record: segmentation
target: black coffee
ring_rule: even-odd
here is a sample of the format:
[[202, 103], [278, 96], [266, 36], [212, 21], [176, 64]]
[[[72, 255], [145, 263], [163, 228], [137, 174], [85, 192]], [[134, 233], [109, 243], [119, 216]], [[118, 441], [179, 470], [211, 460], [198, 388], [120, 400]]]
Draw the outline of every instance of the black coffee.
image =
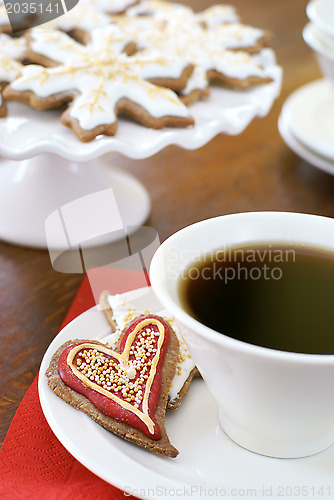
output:
[[210, 254], [203, 259], [192, 264], [180, 280], [179, 293], [182, 304], [187, 312], [202, 323], [221, 333], [248, 343], [279, 350], [302, 353], [325, 354], [334, 354], [334, 253], [301, 247], [277, 247], [269, 244], [264, 246], [234, 249], [230, 248]]

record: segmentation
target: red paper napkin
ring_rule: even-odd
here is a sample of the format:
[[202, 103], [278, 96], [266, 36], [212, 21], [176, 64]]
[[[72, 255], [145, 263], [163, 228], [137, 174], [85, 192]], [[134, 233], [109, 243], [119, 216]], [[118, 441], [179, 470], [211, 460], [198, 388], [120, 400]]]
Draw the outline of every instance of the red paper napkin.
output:
[[[36, 377], [23, 399], [13, 419], [4, 443], [0, 452], [0, 500], [64, 500], [68, 499], [83, 500], [117, 500], [131, 497], [96, 476], [77, 461], [61, 444], [50, 429], [42, 411], [39, 400]], [[64, 326], [87, 309], [95, 305], [95, 300], [103, 289], [107, 289], [114, 293], [121, 293], [147, 285], [146, 276], [142, 273], [130, 271], [108, 269], [103, 271], [95, 270], [90, 275], [85, 277], [76, 297], [63, 323]]]

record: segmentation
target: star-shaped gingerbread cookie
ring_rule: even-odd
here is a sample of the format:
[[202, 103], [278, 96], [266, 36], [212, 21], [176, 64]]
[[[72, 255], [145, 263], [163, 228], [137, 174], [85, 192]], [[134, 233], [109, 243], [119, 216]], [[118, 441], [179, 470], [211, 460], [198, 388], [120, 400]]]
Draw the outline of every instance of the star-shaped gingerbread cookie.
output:
[[[56, 31], [33, 30], [28, 39], [29, 55], [31, 59], [41, 64], [24, 67], [22, 73], [5, 91], [5, 97], [11, 100], [26, 102], [36, 109], [49, 109], [67, 103], [71, 103], [62, 116], [62, 123], [71, 128], [82, 141], [89, 141], [101, 134], [114, 135], [117, 129], [117, 118], [120, 113], [126, 114], [146, 126], [153, 128], [161, 128], [165, 126], [188, 126], [194, 123], [187, 109], [173, 90], [183, 90], [193, 69], [185, 58], [161, 53], [154, 50], [146, 50], [128, 57], [123, 51], [128, 39], [117, 26], [112, 25], [91, 31], [91, 41], [86, 46], [78, 43], [64, 33]], [[42, 63], [53, 67], [42, 67]]]
[[3, 91], [9, 82], [12, 82], [21, 72], [23, 68], [21, 61], [25, 58], [26, 48], [26, 43], [24, 38], [15, 39], [5, 34], [0, 33], [0, 117], [3, 117], [7, 115], [7, 107], [2, 95]]

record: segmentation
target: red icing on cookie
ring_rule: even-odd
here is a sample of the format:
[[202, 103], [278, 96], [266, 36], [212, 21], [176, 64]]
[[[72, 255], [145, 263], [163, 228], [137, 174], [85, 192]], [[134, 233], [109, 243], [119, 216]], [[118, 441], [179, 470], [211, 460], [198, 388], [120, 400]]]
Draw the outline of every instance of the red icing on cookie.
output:
[[118, 350], [114, 351], [106, 347], [87, 342], [75, 343], [65, 348], [60, 357], [58, 365], [59, 374], [64, 383], [77, 392], [85, 396], [103, 413], [119, 421], [127, 424], [141, 431], [152, 440], [159, 440], [161, 436], [161, 431], [155, 419], [155, 412], [158, 405], [161, 392], [161, 372], [170, 337], [170, 326], [161, 318], [153, 315], [149, 315], [137, 319], [130, 324], [123, 336]]

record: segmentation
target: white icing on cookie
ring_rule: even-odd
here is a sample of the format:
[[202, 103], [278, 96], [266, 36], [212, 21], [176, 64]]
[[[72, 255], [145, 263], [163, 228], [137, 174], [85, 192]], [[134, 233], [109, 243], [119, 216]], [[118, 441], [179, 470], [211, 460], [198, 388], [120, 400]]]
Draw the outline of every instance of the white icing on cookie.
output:
[[[134, 320], [139, 316], [153, 313], [149, 310], [140, 310], [134, 307], [128, 299], [126, 293], [122, 294], [108, 295], [108, 301], [113, 312], [113, 319], [117, 326], [117, 330], [113, 333], [99, 340], [115, 350], [118, 346], [119, 338], [123, 330]], [[190, 373], [194, 368], [195, 364], [184, 342], [181, 331], [176, 324], [173, 317], [165, 309], [154, 313], [162, 317], [169, 322], [178, 337], [180, 345], [180, 352], [176, 372], [169, 393], [170, 402], [173, 402], [177, 397], [188, 377]]]
[[109, 16], [94, 8], [92, 8], [90, 3], [87, 5], [85, 1], [81, 0], [73, 9], [62, 16], [42, 25], [41, 28], [51, 30], [60, 29], [66, 32], [77, 29], [85, 31], [89, 31], [98, 27], [106, 26], [111, 23]]
[[154, 46], [156, 40], [164, 40], [164, 34], [165, 22], [159, 19], [152, 17], [145, 16], [129, 17], [125, 15], [120, 16], [110, 16], [110, 22], [121, 28], [128, 38], [135, 42], [139, 50], [142, 50]]
[[0, 82], [11, 82], [19, 75], [22, 70], [23, 66], [19, 61], [23, 60], [25, 56], [26, 43], [24, 38], [20, 38], [14, 39], [9, 36], [4, 34], [0, 34]]
[[213, 29], [208, 30], [207, 38], [209, 44], [211, 40], [212, 45], [217, 45], [217, 39], [223, 48], [227, 49], [234, 49], [255, 48], [260, 40], [265, 36], [265, 32], [263, 30], [242, 24], [238, 23], [231, 23], [229, 24], [217, 26]]
[[193, 10], [189, 7], [177, 3], [160, 0], [143, 0], [143, 1], [131, 8], [126, 11], [126, 15], [131, 17], [138, 16], [151, 16], [160, 19], [164, 20], [177, 17], [187, 17], [193, 15]]
[[[209, 83], [207, 74], [210, 69], [214, 70], [225, 77], [237, 80], [241, 82], [253, 77], [274, 79], [280, 69], [276, 65], [273, 51], [270, 49], [263, 49], [258, 55], [252, 56], [245, 52], [240, 51], [236, 52], [229, 51], [217, 52], [212, 52], [208, 58], [206, 54], [197, 53], [197, 61], [195, 69], [188, 81], [187, 87], [180, 94], [186, 96], [192, 91], [205, 89]], [[263, 57], [264, 53], [271, 54], [272, 57]]]
[[128, 39], [118, 27], [112, 25], [91, 31], [91, 42], [85, 46], [76, 42], [64, 33], [55, 31], [35, 30], [31, 33], [31, 48], [35, 52], [59, 63], [57, 67], [47, 68], [37, 65], [31, 65], [24, 68], [21, 76], [10, 86], [16, 91], [31, 91], [42, 98], [63, 92], [77, 92], [69, 109], [70, 116], [78, 121], [82, 129], [91, 130], [100, 125], [112, 124], [116, 122], [116, 105], [122, 97], [138, 104], [154, 117], [172, 116], [186, 118], [190, 117], [188, 111], [173, 91], [153, 85], [146, 80], [157, 78], [180, 78], [188, 64], [184, 58], [163, 55], [155, 51], [145, 51], [130, 57], [120, 52], [128, 42]]
[[[184, 25], [178, 18], [173, 18], [164, 23], [154, 19], [136, 20], [133, 24], [124, 15], [120, 22], [124, 32], [135, 41], [140, 48], [153, 46], [158, 50], [177, 57], [183, 57], [195, 68], [186, 86], [180, 95], [187, 95], [194, 90], [202, 90], [209, 86], [207, 74], [211, 69], [226, 77], [241, 80], [246, 80], [251, 77], [257, 77], [264, 80], [269, 76], [266, 68], [259, 65], [258, 61], [246, 53], [226, 50], [228, 48], [250, 47], [256, 45], [259, 39], [263, 37], [264, 31], [239, 24], [227, 24], [208, 29], [199, 25], [194, 17], [189, 18], [189, 22]], [[151, 22], [151, 29], [148, 28]]]
[[213, 69], [225, 76], [240, 80], [246, 80], [247, 78], [254, 77], [265, 78], [269, 76], [265, 68], [261, 67], [257, 63], [248, 53], [239, 51], [235, 52], [226, 51], [221, 54], [212, 53], [210, 59], [213, 67], [207, 69]]
[[196, 90], [204, 90], [208, 88], [209, 84], [207, 76], [207, 72], [200, 67], [201, 66], [196, 66], [192, 74], [188, 80], [186, 87], [180, 92], [180, 95], [186, 96], [190, 94], [192, 92]]
[[198, 23], [203, 23], [209, 28], [222, 24], [229, 23], [234, 23], [239, 21], [239, 17], [234, 7], [229, 5], [214, 5], [203, 11], [195, 14]]

